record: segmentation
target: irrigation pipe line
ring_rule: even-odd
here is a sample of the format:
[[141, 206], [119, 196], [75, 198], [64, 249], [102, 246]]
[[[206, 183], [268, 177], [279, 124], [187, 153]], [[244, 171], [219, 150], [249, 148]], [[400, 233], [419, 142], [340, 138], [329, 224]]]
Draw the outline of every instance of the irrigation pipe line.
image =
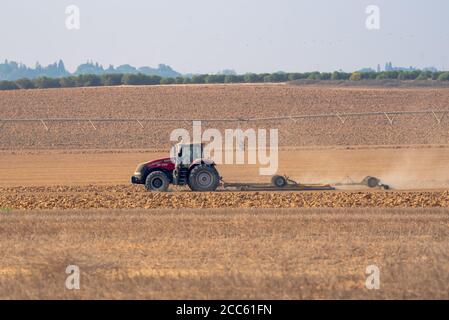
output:
[[449, 112], [449, 110], [425, 110], [423, 111], [397, 111], [354, 113], [326, 113], [320, 114], [294, 115], [254, 118], [224, 118], [220, 119], [214, 118], [207, 119], [195, 118], [176, 119], [170, 118], [12, 118], [0, 119], [0, 123], [21, 123], [40, 122], [48, 130], [46, 123], [53, 122], [89, 122], [94, 129], [96, 129], [94, 122], [135, 122], [143, 128], [144, 127], [143, 122], [192, 122], [196, 121], [207, 122], [258, 122], [281, 121], [289, 120], [295, 122], [302, 119], [313, 119], [336, 118], [344, 124], [348, 118], [379, 116], [385, 117], [392, 126], [395, 116], [404, 115], [431, 115], [439, 125], [440, 124], [445, 115]]

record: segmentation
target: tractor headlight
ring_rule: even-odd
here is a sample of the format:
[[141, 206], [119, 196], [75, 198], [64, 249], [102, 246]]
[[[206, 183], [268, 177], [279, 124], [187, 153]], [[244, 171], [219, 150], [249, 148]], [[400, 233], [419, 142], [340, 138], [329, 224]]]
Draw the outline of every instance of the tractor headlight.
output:
[[139, 165], [138, 166], [135, 171], [134, 175], [137, 176], [141, 176], [142, 174], [142, 172], [145, 166], [145, 163]]

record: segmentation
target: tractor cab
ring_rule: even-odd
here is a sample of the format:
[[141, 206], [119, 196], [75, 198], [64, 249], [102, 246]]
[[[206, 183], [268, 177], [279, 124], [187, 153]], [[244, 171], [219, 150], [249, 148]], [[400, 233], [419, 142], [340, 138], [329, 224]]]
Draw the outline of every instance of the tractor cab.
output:
[[199, 159], [203, 159], [204, 144], [200, 143], [194, 144], [187, 144], [179, 143], [173, 146], [174, 152], [172, 153], [173, 157], [172, 160], [176, 167], [189, 167], [194, 161]]
[[173, 151], [174, 158], [171, 158], [175, 165], [175, 168], [173, 172], [173, 185], [190, 185], [191, 181], [190, 174], [194, 168], [199, 165], [204, 166], [208, 166], [213, 167], [214, 163], [211, 161], [203, 158], [204, 154], [204, 144], [200, 143], [192, 144], [179, 143], [173, 146], [174, 150]]

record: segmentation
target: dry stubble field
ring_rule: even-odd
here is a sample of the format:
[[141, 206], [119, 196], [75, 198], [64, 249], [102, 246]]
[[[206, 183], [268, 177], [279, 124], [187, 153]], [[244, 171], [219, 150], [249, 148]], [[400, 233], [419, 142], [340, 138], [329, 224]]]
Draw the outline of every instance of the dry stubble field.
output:
[[[297, 209], [199, 209], [189, 210], [51, 211], [16, 213], [1, 217], [0, 229], [2, 260], [0, 266], [0, 298], [101, 298], [195, 299], [312, 299], [337, 298], [348, 299], [401, 298], [448, 299], [449, 260], [449, 217], [447, 209]], [[64, 289], [65, 267], [70, 264], [79, 265], [81, 273], [81, 289], [75, 292]], [[373, 264], [379, 266], [381, 286], [379, 290], [367, 290], [365, 268]]]
[[[432, 118], [397, 118], [393, 127], [382, 116], [366, 122], [348, 121], [342, 126], [338, 121], [282, 122], [269, 124], [280, 129], [280, 171], [304, 182], [339, 182], [349, 177], [356, 180], [368, 174], [378, 176], [398, 190], [388, 192], [359, 190], [299, 193], [235, 193], [197, 194], [183, 192], [155, 195], [129, 185], [128, 180], [137, 163], [160, 156], [169, 144], [165, 138], [174, 127], [147, 122], [144, 129], [130, 124], [100, 124], [95, 131], [89, 124], [51, 124], [46, 132], [41, 124], [31, 125], [0, 123], [0, 254], [0, 297], [5, 298], [366, 298], [448, 298], [449, 204], [448, 198], [449, 118], [444, 118], [439, 126]], [[449, 104], [449, 89], [386, 89], [303, 87], [284, 85], [233, 86], [189, 86], [98, 88], [0, 92], [0, 118], [55, 117], [158, 117], [237, 117], [369, 111], [445, 109]], [[256, 167], [223, 166], [220, 170], [227, 181], [261, 181]], [[76, 263], [82, 270], [82, 288], [78, 293], [64, 290], [65, 266]], [[381, 290], [375, 291], [364, 290], [365, 266], [375, 264], [381, 268]]]

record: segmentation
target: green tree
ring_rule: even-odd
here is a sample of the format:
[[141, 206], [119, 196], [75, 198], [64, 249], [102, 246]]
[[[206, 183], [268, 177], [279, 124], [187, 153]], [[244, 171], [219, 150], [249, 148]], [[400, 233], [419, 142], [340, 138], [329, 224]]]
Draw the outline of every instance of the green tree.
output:
[[101, 78], [99, 75], [91, 74], [81, 74], [83, 75], [79, 75], [76, 80], [77, 84], [77, 86], [84, 87], [97, 86], [101, 86], [102, 83]]
[[341, 72], [335, 71], [334, 71], [331, 76], [331, 80], [344, 80], [341, 77]]
[[329, 73], [325, 72], [326, 73], [321, 73], [320, 76], [320, 80], [330, 80], [332, 75], [333, 74]]
[[362, 79], [362, 74], [359, 72], [356, 72], [352, 73], [349, 79], [351, 81], [361, 81]]
[[121, 85], [122, 83], [123, 74], [105, 74], [101, 76], [101, 84], [104, 86], [114, 86]]
[[10, 81], [0, 81], [0, 90], [12, 90], [19, 89], [18, 85], [14, 82]]
[[421, 73], [420, 71], [416, 70], [412, 71], [410, 71], [408, 76], [408, 80], [415, 80]]
[[16, 80], [15, 82], [20, 89], [31, 89], [35, 88], [34, 84], [30, 79], [26, 78], [21, 78], [23, 79]]
[[128, 85], [137, 85], [142, 84], [140, 78], [137, 74], [125, 74], [122, 79], [123, 83], [123, 84]]
[[399, 71], [397, 79], [402, 80], [415, 80], [419, 75], [419, 71]]
[[331, 80], [348, 80], [351, 74], [343, 72], [335, 71], [331, 74]]
[[271, 73], [273, 74], [268, 74], [263, 77], [265, 83], [266, 82], [272, 82], [276, 83], [289, 81], [288, 80], [288, 75], [285, 73]]
[[431, 72], [427, 71], [422, 71], [422, 73], [421, 71], [416, 79], [417, 80], [428, 80], [432, 76]]
[[304, 75], [300, 73], [289, 73], [288, 75], [288, 79], [289, 81], [293, 81], [297, 80], [305, 78], [304, 77]]
[[157, 75], [154, 75], [150, 76], [143, 76], [143, 84], [148, 85], [157, 85], [161, 83], [162, 77]]
[[208, 83], [224, 83], [225, 81], [225, 75], [221, 75], [221, 74], [219, 75], [207, 75], [205, 78], [205, 82]]
[[60, 86], [63, 87], [76, 87], [77, 85], [77, 77], [70, 76], [72, 77], [66, 77], [59, 79]]
[[244, 75], [244, 82], [249, 83], [254, 83], [261, 82], [263, 81], [263, 77], [257, 74], [252, 73], [248, 73]]
[[434, 80], [437, 80], [439, 77], [443, 72], [436, 71], [438, 72], [433, 72], [431, 77], [433, 81]]
[[449, 81], [449, 72], [444, 72], [440, 74], [437, 79], [439, 81]]
[[59, 88], [60, 86], [59, 79], [52, 78], [46, 77], [40, 77], [35, 79], [34, 80], [34, 86], [37, 88], [43, 89], [46, 88]]
[[123, 75], [122, 82], [123, 84], [128, 85], [157, 85], [161, 84], [162, 77], [154, 75], [145, 75], [140, 73], [138, 74], [127, 74]]
[[321, 76], [320, 72], [313, 72], [309, 74], [307, 78], [307, 79], [312, 80], [320, 80], [321, 78]]
[[244, 76], [234, 75], [226, 75], [224, 81], [226, 83], [239, 83], [244, 82]]
[[275, 82], [287, 82], [288, 80], [288, 74], [283, 72], [278, 72], [273, 74]]
[[381, 72], [377, 74], [376, 79], [380, 80], [389, 79], [388, 74], [388, 72]]
[[184, 78], [182, 77], [176, 77], [175, 82], [177, 84], [184, 84], [185, 82], [184, 83]]
[[160, 84], [163, 85], [173, 84], [175, 83], [175, 79], [173, 78], [167, 77], [165, 77], [160, 80]]
[[[373, 80], [377, 79], [378, 73], [376, 72], [367, 72], [362, 74], [362, 79], [366, 79]], [[351, 75], [348, 75], [348, 79], [350, 76]]]
[[264, 82], [267, 83], [275, 82], [272, 74], [266, 74], [268, 75], [264, 75], [263, 78]]
[[387, 71], [386, 73], [387, 79], [398, 79], [399, 73], [398, 71]]
[[207, 75], [203, 75], [205, 74], [201, 75], [194, 75], [191, 79], [192, 83], [197, 84], [202, 84], [206, 83], [206, 79]]

